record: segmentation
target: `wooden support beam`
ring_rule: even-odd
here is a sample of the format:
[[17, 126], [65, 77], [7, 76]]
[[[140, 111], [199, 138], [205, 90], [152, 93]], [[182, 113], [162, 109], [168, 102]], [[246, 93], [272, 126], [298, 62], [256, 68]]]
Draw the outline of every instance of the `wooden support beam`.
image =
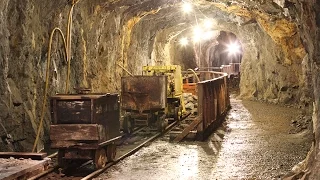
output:
[[197, 117], [196, 117], [192, 123], [182, 131], [182, 133], [177, 136], [177, 137], [172, 141], [177, 142], [181, 141], [184, 137], [188, 135], [188, 133], [196, 127], [201, 121], [200, 115]]
[[23, 152], [0, 152], [0, 158], [8, 158], [12, 157], [18, 159], [20, 158], [29, 159], [29, 158], [35, 160], [43, 160], [47, 155], [47, 153], [39, 153]]

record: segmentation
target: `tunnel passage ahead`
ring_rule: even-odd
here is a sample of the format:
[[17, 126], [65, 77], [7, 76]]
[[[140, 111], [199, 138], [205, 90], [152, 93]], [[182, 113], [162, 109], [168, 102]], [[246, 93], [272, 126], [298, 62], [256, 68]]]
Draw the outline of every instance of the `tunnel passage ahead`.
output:
[[296, 164], [303, 160], [310, 146], [309, 134], [302, 132], [298, 134], [290, 134], [291, 127], [290, 126], [291, 120], [297, 117], [300, 113], [296, 109], [264, 104], [257, 102], [243, 101], [233, 99], [231, 103], [232, 107], [223, 126], [212, 135], [207, 142], [190, 143], [178, 144], [167, 142], [165, 138], [150, 145], [110, 169], [107, 173], [101, 175], [96, 179], [146, 179], [150, 180], [155, 179], [239, 179], [270, 179], [282, 177], [286, 173]]

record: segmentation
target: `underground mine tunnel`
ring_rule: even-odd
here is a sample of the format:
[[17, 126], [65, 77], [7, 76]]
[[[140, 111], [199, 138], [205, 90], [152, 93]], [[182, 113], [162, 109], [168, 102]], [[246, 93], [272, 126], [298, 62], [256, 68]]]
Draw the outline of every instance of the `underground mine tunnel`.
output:
[[[78, 168], [72, 168], [71, 172], [64, 169], [52, 169], [51, 174], [37, 179], [60, 179], [74, 177], [105, 179], [320, 179], [319, 143], [320, 131], [319, 97], [320, 93], [319, 49], [320, 1], [288, 0], [95, 0], [58, 0], [52, 1], [32, 0], [28, 1], [0, 0], [0, 98], [0, 145], [0, 179], [14, 179], [21, 175], [21, 168], [30, 173], [22, 175], [26, 178], [51, 168], [48, 164], [71, 167], [88, 165], [87, 169], [73, 175]], [[103, 173], [85, 177], [97, 169], [104, 169]], [[136, 152], [128, 153], [139, 144], [144, 148]], [[140, 144], [151, 137], [156, 137], [152, 143]], [[54, 153], [49, 159], [45, 156]], [[121, 159], [126, 153], [128, 157]]]

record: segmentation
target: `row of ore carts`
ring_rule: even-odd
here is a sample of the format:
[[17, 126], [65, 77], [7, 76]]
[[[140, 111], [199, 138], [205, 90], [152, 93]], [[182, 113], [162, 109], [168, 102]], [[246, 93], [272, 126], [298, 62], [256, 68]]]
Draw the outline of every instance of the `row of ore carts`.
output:
[[[156, 70], [150, 66], [145, 69], [153, 73], [148, 75], [128, 77], [122, 77], [121, 97], [117, 94], [104, 93], [98, 94], [91, 93], [77, 94], [59, 94], [51, 97], [51, 108], [52, 124], [50, 127], [50, 141], [52, 149], [58, 149], [58, 163], [60, 167], [64, 167], [74, 162], [79, 163], [92, 160], [98, 169], [104, 167], [107, 161], [114, 161], [116, 154], [116, 143], [121, 137], [121, 130], [127, 133], [131, 133], [134, 127], [147, 126], [162, 131], [170, 122], [168, 120], [179, 121], [184, 111], [183, 103], [181, 99], [182, 91], [182, 79], [177, 78], [177, 74], [181, 74], [181, 70], [179, 66], [173, 66], [157, 67]], [[222, 113], [221, 107], [217, 101], [218, 95], [211, 96], [206, 93], [218, 93], [223, 86], [227, 92], [226, 76], [221, 76], [203, 83], [211, 86], [215, 85], [212, 81], [221, 82], [217, 89], [211, 88], [204, 92], [200, 89], [204, 100], [200, 100], [207, 110], [201, 111], [206, 123], [204, 127], [210, 127], [208, 121], [214, 121], [207, 118], [213, 118], [216, 111], [214, 106], [218, 107]], [[213, 97], [207, 102], [204, 96]], [[209, 117], [205, 117], [202, 113], [208, 113]], [[226, 102], [227, 94], [222, 98]], [[208, 108], [213, 108], [212, 113]], [[199, 85], [202, 87], [207, 85]], [[120, 118], [120, 114], [124, 117]], [[120, 119], [122, 122], [120, 127]]]

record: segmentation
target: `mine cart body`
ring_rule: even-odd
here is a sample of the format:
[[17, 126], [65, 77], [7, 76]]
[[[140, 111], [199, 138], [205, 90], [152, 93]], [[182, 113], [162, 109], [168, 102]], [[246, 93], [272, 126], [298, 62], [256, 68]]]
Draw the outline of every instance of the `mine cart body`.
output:
[[51, 106], [52, 124], [50, 127], [50, 132], [51, 148], [59, 149], [58, 159], [60, 165], [64, 165], [66, 160], [74, 160], [78, 159], [87, 160], [93, 159], [96, 164], [97, 168], [101, 168], [105, 163], [105, 162], [113, 160], [115, 156], [115, 140], [120, 137], [119, 106], [119, 98], [118, 94], [70, 94], [68, 95], [56, 95], [51, 97]]
[[161, 129], [165, 120], [165, 112], [167, 104], [167, 76], [133, 76], [131, 77], [122, 77], [121, 84], [121, 108], [125, 113], [123, 123], [123, 129], [127, 132], [132, 131], [132, 127], [158, 125]]
[[174, 118], [174, 120], [180, 120], [182, 116], [182, 115], [185, 111], [185, 109], [182, 96], [183, 90], [183, 83], [181, 70], [181, 66], [177, 65], [161, 65], [157, 66], [143, 66], [143, 75], [148, 76], [155, 76], [164, 75], [168, 77], [167, 86], [167, 101], [166, 116], [169, 118]]
[[167, 88], [166, 83], [167, 85], [167, 80], [166, 76], [134, 76], [132, 77], [122, 77], [122, 92], [121, 97], [122, 109], [129, 111], [135, 111], [140, 112], [164, 110], [166, 107], [167, 100], [166, 96]]

